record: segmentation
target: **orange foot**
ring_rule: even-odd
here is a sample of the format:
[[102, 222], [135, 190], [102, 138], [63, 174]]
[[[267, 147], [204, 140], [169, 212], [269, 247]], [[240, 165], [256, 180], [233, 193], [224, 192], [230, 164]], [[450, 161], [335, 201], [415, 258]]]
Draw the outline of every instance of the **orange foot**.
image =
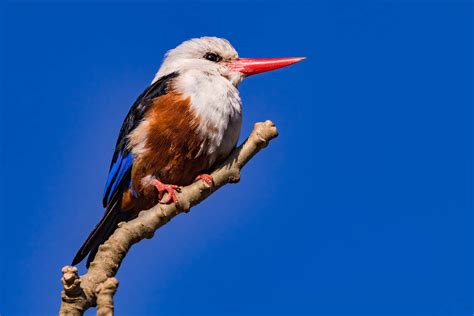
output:
[[159, 199], [161, 200], [166, 192], [167, 194], [168, 192], [168, 196], [166, 201], [161, 201], [161, 203], [168, 204], [172, 201], [173, 203], [177, 203], [178, 201], [176, 195], [176, 191], [180, 190], [179, 186], [175, 185], [165, 184], [160, 181], [156, 179], [151, 179], [151, 184], [158, 190], [159, 194]]
[[214, 184], [213, 177], [211, 175], [207, 174], [200, 174], [202, 175], [198, 175], [195, 179], [195, 181], [202, 180], [210, 187], [214, 186]]

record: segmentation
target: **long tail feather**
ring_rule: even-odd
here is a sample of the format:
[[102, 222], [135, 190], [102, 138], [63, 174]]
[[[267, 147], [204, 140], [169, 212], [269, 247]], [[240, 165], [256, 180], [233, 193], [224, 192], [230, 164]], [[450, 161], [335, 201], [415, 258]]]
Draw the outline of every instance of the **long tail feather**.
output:
[[72, 265], [76, 265], [80, 262], [89, 254], [86, 265], [88, 268], [90, 263], [94, 258], [98, 250], [99, 246], [103, 243], [110, 237], [117, 227], [118, 223], [127, 219], [127, 213], [121, 211], [119, 198], [117, 198], [110, 202], [105, 212], [103, 217], [90, 234], [77, 253], [72, 262]]

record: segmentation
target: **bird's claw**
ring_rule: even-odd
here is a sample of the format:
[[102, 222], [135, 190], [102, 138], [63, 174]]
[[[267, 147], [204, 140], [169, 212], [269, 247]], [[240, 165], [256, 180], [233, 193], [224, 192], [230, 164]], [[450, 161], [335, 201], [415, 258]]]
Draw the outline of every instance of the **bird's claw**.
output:
[[177, 185], [165, 184], [160, 181], [155, 179], [156, 180], [152, 180], [152, 183], [158, 191], [159, 193], [159, 199], [162, 200], [163, 197], [165, 193], [169, 193], [168, 194], [166, 201], [160, 201], [160, 202], [164, 204], [168, 204], [172, 202], [176, 204], [178, 201], [176, 194], [176, 192], [180, 192], [180, 187]]
[[210, 187], [214, 186], [214, 184], [213, 177], [211, 175], [207, 174], [200, 174], [202, 175], [198, 175], [195, 179], [195, 181], [201, 180], [203, 181]]

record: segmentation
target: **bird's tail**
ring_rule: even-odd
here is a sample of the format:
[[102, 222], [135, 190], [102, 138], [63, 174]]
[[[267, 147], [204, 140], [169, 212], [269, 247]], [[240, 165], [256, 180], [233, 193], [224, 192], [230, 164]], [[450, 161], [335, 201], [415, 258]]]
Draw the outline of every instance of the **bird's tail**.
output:
[[121, 210], [120, 204], [120, 199], [116, 198], [111, 201], [106, 209], [103, 217], [90, 234], [77, 253], [72, 262], [72, 265], [76, 265], [80, 262], [89, 254], [86, 264], [87, 268], [94, 258], [100, 245], [104, 243], [113, 233], [121, 221], [126, 221], [129, 215]]

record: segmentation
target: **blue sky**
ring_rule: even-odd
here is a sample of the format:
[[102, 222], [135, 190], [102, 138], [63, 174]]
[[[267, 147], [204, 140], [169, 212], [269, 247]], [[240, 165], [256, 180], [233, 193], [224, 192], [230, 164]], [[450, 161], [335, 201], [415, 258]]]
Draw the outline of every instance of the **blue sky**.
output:
[[473, 2], [464, 1], [403, 1], [172, 2], [149, 3], [3, 3], [1, 135], [1, 287], [0, 314], [5, 315], [53, 314], [59, 309], [60, 268], [70, 262], [80, 244], [101, 216], [101, 196], [118, 130], [129, 107], [151, 80], [166, 51], [188, 38], [209, 35], [228, 38], [243, 57], [307, 56], [307, 60], [292, 67], [249, 78], [240, 86], [244, 107], [243, 138], [257, 121], [273, 119], [281, 135], [245, 168], [240, 184], [227, 186], [187, 214], [179, 216], [155, 235], [132, 249], [119, 271], [120, 288], [116, 296], [116, 308], [119, 315], [194, 314], [310, 314], [378, 315], [382, 314], [471, 315], [474, 310], [473, 239]]

